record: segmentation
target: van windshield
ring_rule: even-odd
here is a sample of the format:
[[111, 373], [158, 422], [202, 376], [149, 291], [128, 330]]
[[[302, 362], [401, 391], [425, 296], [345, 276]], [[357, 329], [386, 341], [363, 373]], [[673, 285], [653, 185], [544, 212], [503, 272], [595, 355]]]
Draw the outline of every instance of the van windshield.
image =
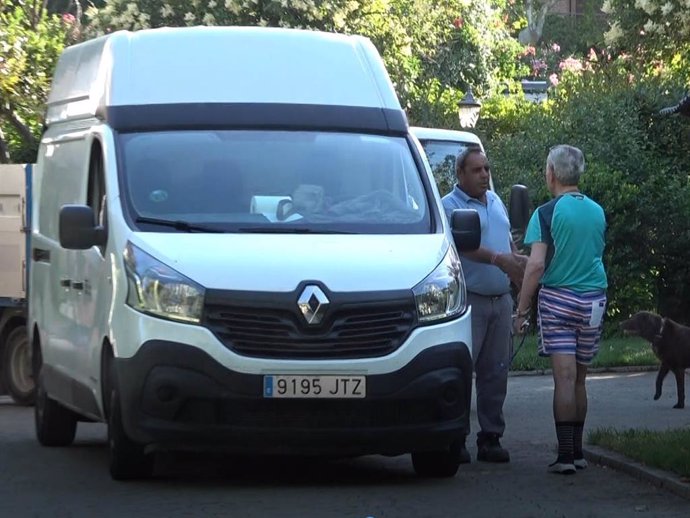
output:
[[329, 132], [245, 130], [213, 131], [212, 130], [132, 133], [121, 134], [120, 155], [124, 162], [123, 197], [138, 228], [144, 231], [168, 232], [201, 231], [281, 233], [286, 232], [410, 234], [431, 233], [431, 218], [424, 187], [406, 139], [401, 137]]

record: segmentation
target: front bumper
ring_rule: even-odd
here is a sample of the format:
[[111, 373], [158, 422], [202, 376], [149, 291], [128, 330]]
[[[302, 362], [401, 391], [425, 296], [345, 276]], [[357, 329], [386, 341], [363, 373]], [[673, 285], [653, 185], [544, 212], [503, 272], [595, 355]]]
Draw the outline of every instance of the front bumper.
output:
[[132, 439], [154, 450], [208, 450], [241, 453], [327, 455], [401, 454], [414, 451], [443, 449], [456, 439], [468, 434], [471, 393], [472, 363], [468, 347], [460, 342], [443, 344], [424, 350], [403, 368], [392, 373], [367, 375], [367, 396], [363, 399], [272, 399], [263, 397], [263, 375], [235, 372], [224, 367], [198, 348], [168, 341], [152, 340], [145, 343], [133, 357], [115, 360], [125, 430]]

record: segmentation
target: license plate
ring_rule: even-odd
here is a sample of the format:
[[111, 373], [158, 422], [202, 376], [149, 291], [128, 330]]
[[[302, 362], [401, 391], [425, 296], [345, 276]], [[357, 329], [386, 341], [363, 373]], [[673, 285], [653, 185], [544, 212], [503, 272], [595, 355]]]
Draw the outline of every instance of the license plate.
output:
[[332, 375], [322, 376], [300, 375], [266, 375], [264, 379], [264, 398], [364, 398], [366, 394], [366, 376], [354, 376]]

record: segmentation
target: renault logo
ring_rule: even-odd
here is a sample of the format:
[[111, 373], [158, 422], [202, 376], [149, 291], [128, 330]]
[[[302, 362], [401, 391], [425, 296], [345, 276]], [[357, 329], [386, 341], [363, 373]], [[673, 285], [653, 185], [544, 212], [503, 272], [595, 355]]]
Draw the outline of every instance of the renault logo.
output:
[[303, 291], [298, 300], [298, 306], [307, 323], [307, 324], [314, 325], [321, 323], [322, 320], [327, 308], [330, 303], [327, 297], [319, 287], [311, 285], [306, 287]]

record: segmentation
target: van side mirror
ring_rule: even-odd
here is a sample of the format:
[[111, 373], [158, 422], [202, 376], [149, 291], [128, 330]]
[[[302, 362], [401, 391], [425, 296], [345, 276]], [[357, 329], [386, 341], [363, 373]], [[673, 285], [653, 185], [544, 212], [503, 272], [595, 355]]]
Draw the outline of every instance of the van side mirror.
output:
[[59, 214], [59, 238], [61, 246], [66, 249], [83, 250], [91, 248], [93, 246], [104, 246], [106, 243], [106, 233], [103, 227], [97, 226], [93, 209], [91, 207], [83, 205], [63, 205]]
[[512, 186], [510, 195], [509, 208], [509, 214], [511, 229], [520, 233], [524, 233], [528, 225], [531, 208], [531, 204], [527, 188], [525, 185], [517, 184]]
[[452, 233], [455, 245], [458, 252], [467, 252], [475, 250], [479, 248], [481, 240], [481, 230], [479, 214], [475, 209], [456, 209], [452, 211], [451, 224]]

